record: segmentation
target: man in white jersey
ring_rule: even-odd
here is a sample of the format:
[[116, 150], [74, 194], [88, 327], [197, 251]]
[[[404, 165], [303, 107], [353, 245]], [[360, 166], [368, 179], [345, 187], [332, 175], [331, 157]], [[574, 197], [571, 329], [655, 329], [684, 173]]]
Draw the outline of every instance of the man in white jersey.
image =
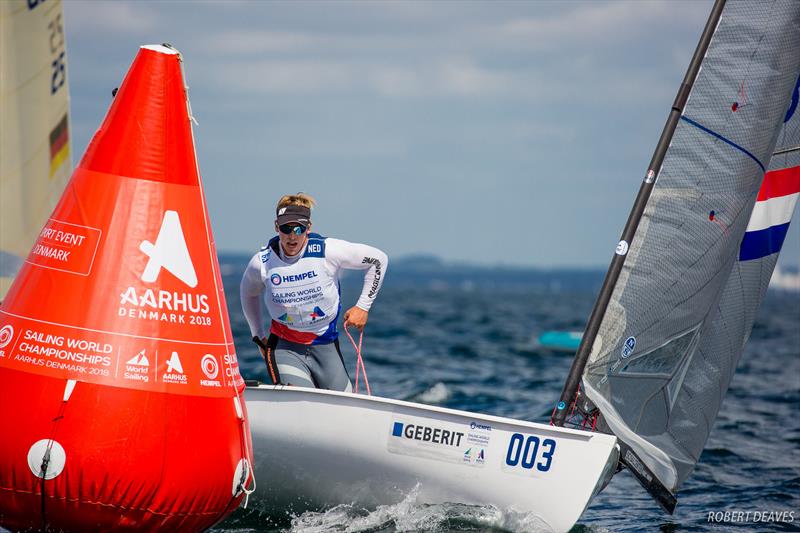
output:
[[[254, 340], [259, 346], [266, 362], [269, 376], [273, 383], [348, 391], [352, 389], [338, 343], [337, 321], [341, 308], [338, 276], [342, 269], [365, 270], [364, 285], [357, 303], [344, 313], [344, 327], [354, 326], [361, 330], [367, 322], [368, 312], [381, 287], [388, 263], [386, 254], [374, 247], [326, 237], [311, 232], [311, 211], [314, 201], [310, 196], [300, 193], [282, 197], [277, 204], [275, 226], [278, 235], [253, 256], [244, 273], [240, 287], [242, 306]], [[262, 310], [262, 300], [271, 317], [268, 337]]]

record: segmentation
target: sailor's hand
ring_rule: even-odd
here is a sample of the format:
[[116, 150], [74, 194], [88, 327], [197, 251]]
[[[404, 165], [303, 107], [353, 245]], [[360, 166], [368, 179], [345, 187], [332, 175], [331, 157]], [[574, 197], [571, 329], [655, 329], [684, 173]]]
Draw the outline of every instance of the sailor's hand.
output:
[[347, 310], [344, 316], [344, 327], [346, 330], [349, 326], [353, 326], [362, 331], [368, 319], [368, 312], [356, 306], [354, 306]]

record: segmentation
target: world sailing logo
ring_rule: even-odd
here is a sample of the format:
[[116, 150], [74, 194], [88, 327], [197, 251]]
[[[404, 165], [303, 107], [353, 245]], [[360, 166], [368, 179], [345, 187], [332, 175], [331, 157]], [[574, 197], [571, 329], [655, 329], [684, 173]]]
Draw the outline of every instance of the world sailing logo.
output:
[[141, 277], [142, 281], [152, 283], [157, 279], [162, 268], [164, 268], [190, 287], [195, 288], [198, 280], [191, 260], [177, 211], [165, 211], [155, 245], [145, 239], [138, 248], [148, 256], [149, 260]]

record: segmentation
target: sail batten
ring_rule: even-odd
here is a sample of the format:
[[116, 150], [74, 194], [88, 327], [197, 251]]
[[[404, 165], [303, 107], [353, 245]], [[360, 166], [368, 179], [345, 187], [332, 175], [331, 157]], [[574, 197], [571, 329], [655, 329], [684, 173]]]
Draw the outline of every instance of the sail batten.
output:
[[[594, 350], [582, 373], [583, 393], [602, 413], [602, 423], [627, 446], [623, 457], [645, 484], [651, 474], [672, 494], [678, 489], [697, 463], [731, 380], [784, 239], [800, 190], [800, 153], [789, 148], [800, 144], [797, 107], [800, 69], [800, 3], [786, 0], [764, 3], [727, 1], [669, 141], [657, 173], [647, 176], [654, 183], [632, 237], [616, 253], [625, 256], [596, 330], [602, 345]], [[685, 83], [678, 95], [686, 94]]]
[[694, 120], [684, 115], [680, 119], [692, 125], [740, 151], [749, 157], [764, 171], [766, 170], [765, 165], [753, 154], [748, 150], [707, 127]]

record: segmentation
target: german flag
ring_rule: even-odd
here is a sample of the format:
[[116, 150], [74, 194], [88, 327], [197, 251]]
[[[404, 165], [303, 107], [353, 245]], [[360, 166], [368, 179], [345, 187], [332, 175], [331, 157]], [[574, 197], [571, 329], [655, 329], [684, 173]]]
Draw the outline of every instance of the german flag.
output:
[[69, 156], [69, 131], [66, 113], [56, 126], [50, 133], [49, 137], [50, 145], [50, 177], [52, 178], [55, 173], [58, 169]]

